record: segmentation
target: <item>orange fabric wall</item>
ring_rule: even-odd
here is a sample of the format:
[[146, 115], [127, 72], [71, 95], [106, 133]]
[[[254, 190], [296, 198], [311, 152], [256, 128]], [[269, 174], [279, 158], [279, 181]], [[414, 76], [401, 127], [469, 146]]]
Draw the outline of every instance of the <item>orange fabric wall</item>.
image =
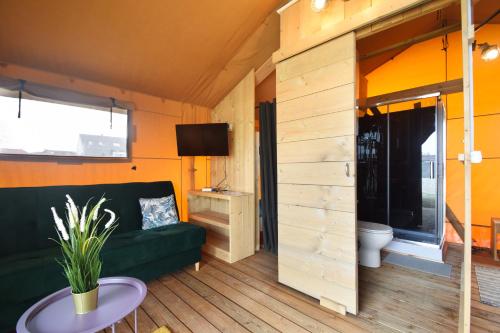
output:
[[276, 71], [274, 71], [266, 77], [260, 84], [256, 86], [255, 94], [256, 106], [258, 106], [260, 102], [265, 102], [267, 101], [272, 102], [273, 99], [276, 98]]
[[[195, 176], [193, 180], [191, 158], [177, 156], [175, 129], [177, 123], [210, 122], [210, 109], [198, 106], [165, 99], [101, 84], [8, 64], [0, 67], [0, 75], [53, 85], [96, 95], [113, 97], [135, 103], [135, 108], [131, 114], [133, 126], [131, 158], [130, 162], [86, 162], [30, 161], [0, 160], [0, 187], [11, 187], [108, 183], [141, 182], [165, 180], [171, 180], [174, 184], [179, 207], [183, 219], [187, 218], [187, 191], [195, 186], [207, 186], [207, 174], [205, 158], [199, 157], [195, 158]], [[137, 166], [137, 171], [131, 170], [132, 166]]]
[[[500, 216], [500, 145], [497, 132], [500, 128], [500, 105], [498, 98], [500, 91], [500, 59], [485, 63], [480, 57], [480, 51], [475, 51], [474, 56], [475, 132], [475, 149], [483, 152], [483, 162], [473, 166], [472, 187], [473, 240], [475, 246], [490, 247], [490, 219], [494, 216]], [[462, 78], [461, 49], [461, 36], [459, 31], [448, 35], [449, 48], [447, 60], [443, 49], [441, 37], [412, 46], [388, 62], [367, 75], [367, 95], [372, 96], [454, 79]], [[464, 182], [463, 164], [457, 160], [457, 155], [463, 151], [463, 95], [460, 93], [447, 96], [444, 100], [447, 110], [446, 199], [447, 203], [459, 219], [463, 222]], [[488, 25], [477, 32], [476, 40], [500, 45], [500, 25]], [[458, 237], [451, 226], [447, 225], [447, 241], [459, 241]]]

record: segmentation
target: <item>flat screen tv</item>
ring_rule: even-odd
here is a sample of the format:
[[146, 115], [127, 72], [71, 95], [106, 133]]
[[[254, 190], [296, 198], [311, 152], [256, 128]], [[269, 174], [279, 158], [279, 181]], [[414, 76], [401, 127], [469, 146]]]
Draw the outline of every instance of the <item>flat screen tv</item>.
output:
[[179, 156], [229, 156], [228, 141], [228, 123], [210, 123], [208, 124], [190, 124], [176, 125], [177, 150]]

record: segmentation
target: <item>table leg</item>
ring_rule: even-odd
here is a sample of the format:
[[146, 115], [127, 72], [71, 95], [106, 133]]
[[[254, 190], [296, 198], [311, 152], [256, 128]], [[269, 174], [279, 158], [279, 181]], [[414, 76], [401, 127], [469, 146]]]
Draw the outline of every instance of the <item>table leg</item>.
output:
[[137, 327], [137, 309], [138, 308], [134, 309], [134, 333], [137, 333], [138, 332]]

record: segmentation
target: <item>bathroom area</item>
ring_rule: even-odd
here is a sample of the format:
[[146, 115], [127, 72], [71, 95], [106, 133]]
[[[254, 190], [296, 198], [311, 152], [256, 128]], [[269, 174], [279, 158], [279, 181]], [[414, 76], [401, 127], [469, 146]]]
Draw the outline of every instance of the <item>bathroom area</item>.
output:
[[[382, 28], [376, 33], [368, 29], [357, 32], [357, 126], [356, 149], [356, 206], [359, 250], [358, 258], [362, 266], [379, 267], [383, 256], [388, 253], [414, 258], [432, 263], [443, 263], [446, 255], [446, 240], [456, 236], [456, 232], [446, 220], [447, 204], [460, 217], [463, 195], [455, 190], [448, 196], [446, 191], [448, 171], [447, 160], [452, 162], [452, 183], [454, 190], [461, 179], [456, 166], [457, 152], [463, 144], [459, 136], [461, 128], [452, 124], [451, 133], [447, 133], [447, 125], [450, 120], [461, 116], [463, 100], [460, 63], [450, 60], [459, 55], [461, 45], [460, 34], [453, 25], [458, 22], [457, 6], [449, 6], [438, 11], [420, 16], [389, 28]], [[452, 24], [453, 28], [443, 31], [438, 28]]]
[[[444, 212], [444, 136], [445, 130], [443, 102], [436, 92], [435, 96], [408, 97], [398, 100], [381, 101], [374, 105], [367, 105], [365, 109], [358, 112], [357, 161], [357, 196], [358, 236], [362, 245], [359, 255], [362, 266], [375, 267], [380, 265], [376, 255], [370, 255], [370, 250], [363, 250], [366, 246], [375, 248], [381, 246], [386, 250], [423, 259], [442, 262]], [[364, 242], [373, 244], [363, 246]]]

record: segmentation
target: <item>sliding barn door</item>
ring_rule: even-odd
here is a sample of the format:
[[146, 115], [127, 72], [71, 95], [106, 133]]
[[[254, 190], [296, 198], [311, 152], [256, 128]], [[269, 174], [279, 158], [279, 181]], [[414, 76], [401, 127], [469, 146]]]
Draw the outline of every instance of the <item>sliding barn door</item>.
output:
[[357, 313], [357, 248], [356, 225], [356, 147], [355, 75], [356, 57], [354, 33], [350, 33], [281, 62], [277, 66], [277, 150], [278, 172], [278, 203], [279, 281], [320, 300], [321, 304], [342, 313]]

